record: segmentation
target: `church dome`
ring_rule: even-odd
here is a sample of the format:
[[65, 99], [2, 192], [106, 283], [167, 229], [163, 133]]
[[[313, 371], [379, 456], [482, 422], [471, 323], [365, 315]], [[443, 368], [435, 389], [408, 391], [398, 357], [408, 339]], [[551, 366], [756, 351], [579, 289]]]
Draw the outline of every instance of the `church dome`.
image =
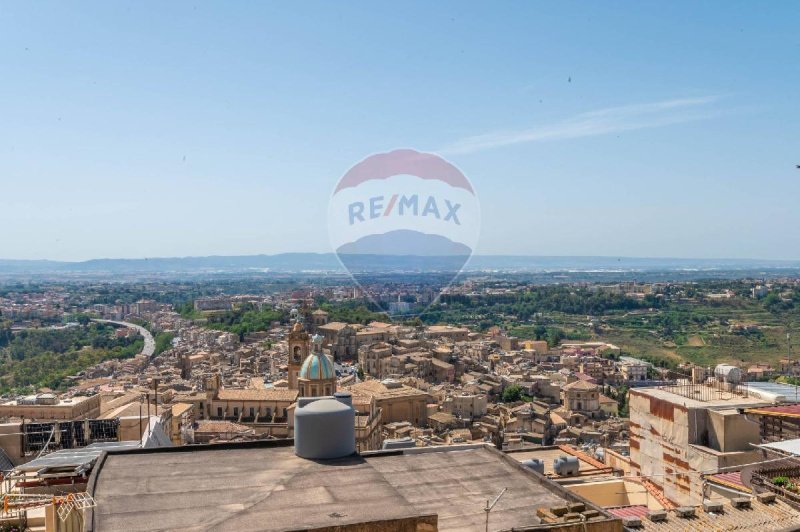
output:
[[312, 354], [306, 358], [300, 370], [299, 375], [299, 379], [316, 380], [326, 380], [335, 379], [335, 370], [331, 358], [320, 352]]

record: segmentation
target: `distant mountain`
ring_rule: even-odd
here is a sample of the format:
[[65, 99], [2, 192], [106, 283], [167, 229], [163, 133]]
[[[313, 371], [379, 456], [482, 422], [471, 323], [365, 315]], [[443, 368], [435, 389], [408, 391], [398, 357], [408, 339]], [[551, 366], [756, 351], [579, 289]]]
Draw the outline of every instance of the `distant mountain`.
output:
[[[273, 255], [186, 257], [136, 259], [98, 259], [80, 262], [65, 262], [42, 260], [0, 260], [0, 274], [17, 276], [50, 274], [81, 275], [99, 274], [103, 275], [241, 273], [256, 271], [299, 272], [320, 271], [339, 272], [345, 271], [334, 253], [286, 253]], [[696, 272], [723, 270], [758, 272], [762, 270], [779, 271], [800, 271], [800, 261], [788, 261], [741, 259], [687, 259], [611, 257], [539, 257], [533, 256], [483, 255], [470, 257], [464, 269], [468, 271], [567, 272], [646, 272], [663, 271]], [[445, 243], [430, 241], [421, 246], [416, 254], [349, 253], [341, 256], [352, 271], [437, 271], [459, 269], [464, 257], [458, 247], [447, 247]], [[438, 244], [446, 253], [433, 254]]]
[[465, 258], [471, 254], [472, 250], [465, 245], [451, 240], [443, 236], [410, 230], [395, 230], [382, 234], [368, 235], [356, 241], [340, 246], [337, 250], [340, 256], [345, 255], [402, 256], [431, 257], [458, 256]]

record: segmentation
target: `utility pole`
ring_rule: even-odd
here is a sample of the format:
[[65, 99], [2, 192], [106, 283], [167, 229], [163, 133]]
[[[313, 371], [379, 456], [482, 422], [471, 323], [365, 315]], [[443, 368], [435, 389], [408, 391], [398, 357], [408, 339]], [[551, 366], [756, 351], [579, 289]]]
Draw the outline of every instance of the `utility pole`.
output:
[[484, 509], [486, 516], [485, 532], [489, 532], [489, 516], [490, 512], [500, 499], [506, 492], [508, 488], [503, 488], [501, 492], [497, 496], [490, 504], [489, 500], [486, 501], [486, 505]]
[[150, 427], [151, 423], [150, 416], [150, 395], [149, 390], [146, 395], [147, 399], [147, 411], [148, 431], [148, 439], [150, 436]]
[[139, 405], [139, 428], [140, 440], [143, 432], [142, 425], [142, 405], [144, 397], [144, 395], [140, 396]]

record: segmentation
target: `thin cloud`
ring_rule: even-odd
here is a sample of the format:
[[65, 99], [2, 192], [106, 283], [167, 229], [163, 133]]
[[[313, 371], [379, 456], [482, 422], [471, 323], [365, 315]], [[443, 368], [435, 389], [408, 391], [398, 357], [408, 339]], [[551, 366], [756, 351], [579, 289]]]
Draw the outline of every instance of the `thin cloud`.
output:
[[680, 98], [647, 103], [607, 108], [583, 113], [556, 123], [521, 130], [489, 133], [460, 139], [437, 151], [444, 154], [465, 154], [500, 147], [531, 142], [580, 138], [648, 128], [661, 127], [669, 125], [712, 118], [721, 112], [707, 108], [719, 99], [718, 95], [692, 98]]

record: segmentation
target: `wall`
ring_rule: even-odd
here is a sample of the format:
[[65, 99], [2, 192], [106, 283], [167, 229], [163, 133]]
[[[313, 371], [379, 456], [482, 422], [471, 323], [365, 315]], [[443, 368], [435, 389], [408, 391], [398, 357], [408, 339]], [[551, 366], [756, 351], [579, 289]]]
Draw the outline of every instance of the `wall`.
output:
[[598, 506], [605, 507], [637, 505], [646, 505], [651, 509], [661, 509], [661, 505], [648, 494], [641, 484], [622, 480], [612, 480], [610, 481], [588, 483], [566, 486], [570, 491], [588, 500]]
[[100, 394], [89, 397], [80, 397], [74, 398], [72, 403], [56, 405], [0, 405], [0, 417], [19, 417], [29, 419], [47, 421], [84, 419], [89, 418], [98, 418], [100, 411]]
[[20, 423], [5, 423], [0, 425], [0, 448], [2, 448], [15, 465], [19, 465], [23, 460], [21, 425]]

